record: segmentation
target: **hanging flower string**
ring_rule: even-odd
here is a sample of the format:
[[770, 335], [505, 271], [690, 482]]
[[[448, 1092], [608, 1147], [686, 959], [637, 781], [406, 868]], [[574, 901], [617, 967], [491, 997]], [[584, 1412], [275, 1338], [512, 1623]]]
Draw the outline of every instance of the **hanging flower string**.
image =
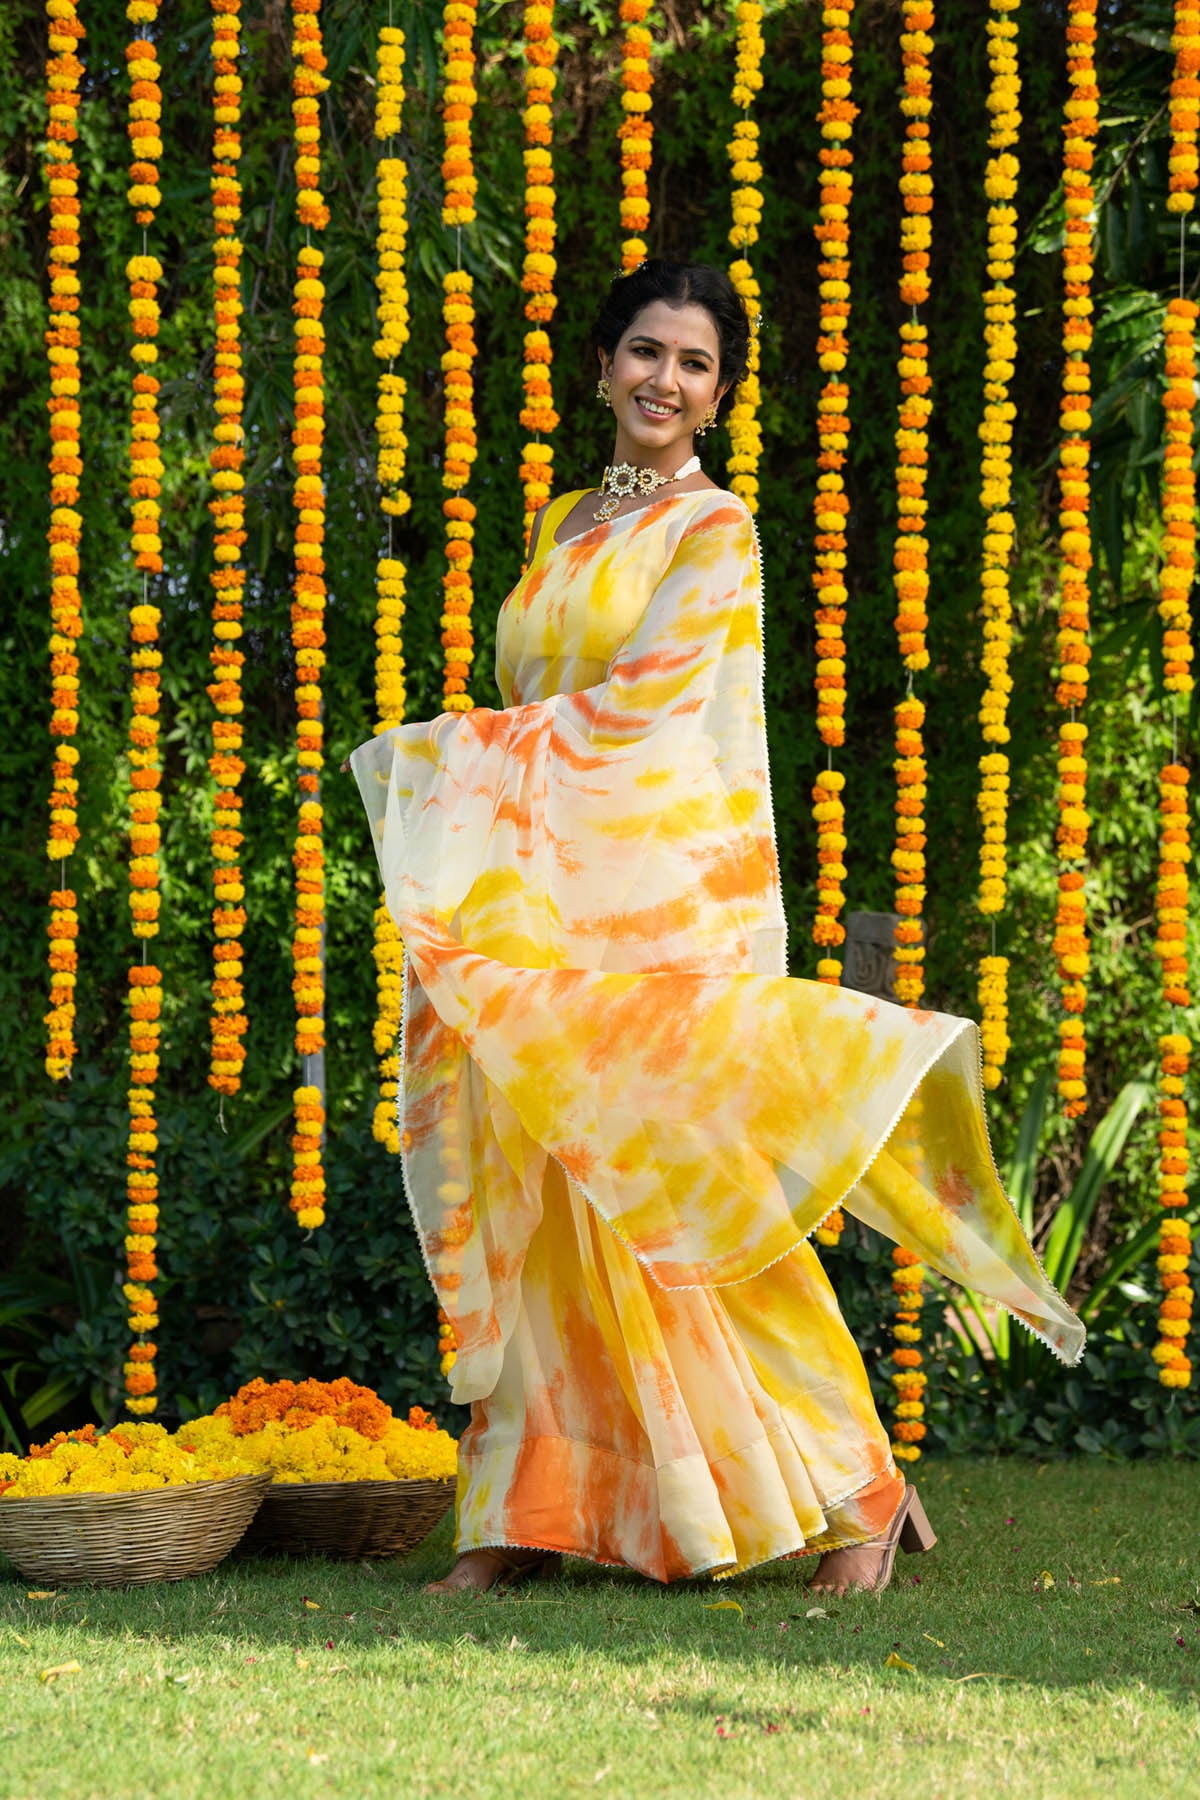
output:
[[[378, 222], [377, 229], [377, 336], [373, 348], [379, 364], [376, 423], [380, 504], [387, 520], [387, 543], [376, 569], [375, 669], [376, 735], [403, 723], [406, 701], [402, 637], [406, 568], [393, 549], [393, 521], [408, 511], [412, 502], [404, 487], [407, 443], [404, 432], [405, 383], [394, 367], [409, 337], [409, 305], [405, 271], [407, 167], [391, 142], [400, 132], [403, 102], [404, 36], [398, 27], [382, 27], [379, 33], [374, 134], [386, 145], [377, 169]], [[374, 909], [374, 959], [376, 967], [376, 1014], [373, 1039], [379, 1067], [379, 1097], [373, 1114], [373, 1136], [395, 1154], [400, 1149], [397, 1107], [399, 1068], [398, 1036], [402, 1009], [403, 946], [383, 898]]]
[[[445, 711], [470, 711], [474, 704], [467, 690], [474, 653], [471, 627], [473, 542], [476, 508], [463, 492], [477, 455], [473, 373], [477, 350], [474, 332], [473, 278], [461, 268], [461, 256], [443, 280], [443, 315], [447, 348], [442, 355], [445, 449], [441, 484], [450, 496], [442, 503], [446, 526], [446, 559], [441, 636], [444, 655], [443, 692]], [[461, 227], [474, 221], [477, 185], [472, 158], [472, 121], [476, 101], [474, 35], [477, 10], [474, 0], [447, 0], [444, 11], [445, 93], [443, 107], [445, 138], [443, 223], [455, 229], [460, 241]]]
[[[1200, 14], [1187, 0], [1176, 0], [1172, 41], [1175, 63], [1170, 102], [1169, 209], [1180, 217], [1180, 296], [1168, 302], [1165, 324], [1164, 463], [1162, 488], [1163, 550], [1159, 607], [1163, 643], [1164, 685], [1171, 698], [1173, 730], [1179, 700], [1187, 701], [1194, 687], [1190, 597], [1196, 573], [1195, 538], [1194, 412], [1196, 404], [1196, 302], [1183, 297], [1184, 226], [1193, 209], [1197, 178], [1197, 131], [1200, 121]], [[1158, 1340], [1152, 1352], [1161, 1385], [1171, 1390], [1191, 1387], [1192, 1365], [1186, 1349], [1196, 1297], [1189, 1278], [1193, 1236], [1185, 1215], [1189, 1166], [1187, 1085], [1191, 1045], [1188, 1035], [1175, 1029], [1175, 1009], [1191, 1005], [1187, 944], [1190, 845], [1188, 770], [1175, 758], [1160, 771], [1156, 955], [1159, 961], [1164, 1001], [1172, 1008], [1172, 1029], [1159, 1038], [1159, 1198], [1161, 1209], [1157, 1265], [1163, 1294], [1158, 1313]]]
[[533, 436], [523, 447], [521, 473], [524, 497], [524, 526], [526, 542], [536, 513], [550, 496], [553, 480], [553, 450], [542, 438], [555, 430], [560, 420], [554, 407], [551, 377], [552, 349], [547, 329], [558, 304], [552, 287], [557, 270], [552, 110], [551, 103], [557, 80], [554, 69], [559, 47], [553, 32], [554, 0], [528, 0], [524, 8], [524, 32], [526, 104], [522, 115], [525, 135], [525, 251], [521, 279], [526, 325], [523, 347], [524, 400], [519, 422]]
[[1093, 256], [1093, 144], [1098, 122], [1098, 92], [1094, 62], [1095, 24], [1094, 0], [1069, 0], [1067, 34], [1069, 94], [1063, 110], [1065, 237], [1063, 252], [1064, 308], [1060, 454], [1059, 458], [1061, 579], [1057, 641], [1058, 665], [1056, 704], [1070, 714], [1059, 730], [1057, 855], [1059, 863], [1055, 948], [1065, 1019], [1060, 1023], [1059, 1090], [1068, 1119], [1086, 1111], [1084, 1008], [1090, 962], [1084, 868], [1089, 820], [1086, 808], [1086, 727], [1075, 715], [1086, 703], [1088, 685], [1091, 546], [1089, 477], [1091, 410], [1090, 364]]
[[619, 206], [622, 230], [622, 267], [626, 272], [636, 268], [649, 255], [646, 240], [650, 218], [648, 176], [652, 159], [653, 126], [651, 122], [653, 75], [650, 58], [653, 39], [644, 23], [652, 0], [621, 0], [619, 15], [625, 29], [622, 52], [622, 109], [624, 116], [618, 131], [621, 153], [623, 195]]
[[[299, 809], [293, 854], [295, 905], [292, 951], [296, 1021], [295, 1046], [308, 1076], [312, 1059], [324, 1049], [324, 894], [323, 811], [319, 798], [323, 751], [321, 673], [324, 663], [324, 566], [325, 508], [323, 479], [324, 399], [323, 252], [307, 243], [298, 251], [292, 310], [295, 316], [293, 461], [295, 465], [291, 632], [295, 661]], [[320, 96], [327, 87], [318, 0], [293, 0], [293, 95], [297, 220], [304, 233], [323, 230], [330, 216], [320, 188]], [[295, 1091], [290, 1205], [300, 1226], [310, 1230], [324, 1223], [326, 1186], [323, 1165], [325, 1111], [323, 1086], [307, 1078]]]
[[[819, 470], [814, 510], [817, 726], [822, 741], [831, 751], [844, 743], [846, 578], [846, 516], [850, 510], [843, 477], [850, 432], [848, 383], [844, 378], [849, 346], [849, 219], [852, 190], [850, 137], [858, 109], [852, 102], [852, 41], [848, 27], [853, 5], [823, 7], [822, 82], [819, 218], [814, 230], [821, 259], [818, 265], [820, 320], [817, 354], [825, 379], [818, 402]], [[817, 911], [812, 937], [822, 952], [816, 968], [819, 981], [838, 986], [843, 962], [831, 953], [844, 942], [845, 819], [841, 795], [845, 777], [831, 768], [817, 776], [813, 794], [818, 840]]]
[[[146, 944], [159, 933], [161, 766], [159, 750], [159, 710], [162, 655], [158, 647], [161, 610], [149, 600], [149, 579], [163, 571], [160, 508], [162, 465], [159, 453], [158, 380], [151, 372], [158, 359], [159, 306], [156, 292], [164, 271], [157, 259], [143, 252], [127, 262], [133, 362], [130, 445], [131, 547], [141, 589], [130, 609], [132, 708], [128, 735], [130, 780], [130, 904], [132, 935], [143, 943], [143, 960], [128, 969], [130, 1034], [128, 1106], [126, 1280], [123, 1290], [129, 1308], [128, 1325], [135, 1338], [124, 1364], [125, 1408], [136, 1415], [156, 1410], [155, 1345], [149, 1338], [159, 1322], [154, 1292], [159, 1192], [155, 1092], [159, 1069], [162, 997], [161, 972], [146, 959]], [[128, 127], [132, 153], [127, 198], [144, 238], [159, 205], [158, 164], [162, 156], [160, 67], [151, 41], [137, 36], [125, 49], [129, 80]], [[158, 0], [130, 0], [125, 15], [136, 28], [157, 24]]]
[[750, 259], [750, 249], [758, 242], [764, 200], [759, 186], [763, 172], [759, 156], [759, 126], [748, 114], [762, 86], [763, 37], [761, 28], [762, 8], [755, 0], [739, 0], [736, 10], [736, 67], [731, 99], [743, 116], [735, 122], [727, 147], [732, 173], [732, 224], [728, 239], [735, 253], [729, 276], [743, 303], [751, 329], [747, 367], [727, 416], [732, 452], [726, 463], [731, 489], [755, 513], [758, 507], [758, 469], [763, 445], [758, 415], [761, 403], [759, 334], [761, 322], [760, 290]]
[[982, 825], [978, 911], [992, 923], [992, 948], [980, 961], [978, 988], [985, 1088], [998, 1087], [1010, 1044], [1007, 1027], [1009, 958], [995, 953], [995, 919], [1006, 907], [1009, 759], [1002, 747], [1011, 739], [1007, 718], [1012, 683], [1009, 668], [1012, 634], [1009, 568], [1014, 548], [1015, 522], [1012, 510], [1012, 441], [1015, 406], [1009, 395], [1016, 359], [1016, 294], [1012, 286], [1017, 228], [1016, 199], [1019, 167], [1014, 150], [1020, 128], [1016, 0], [990, 0], [987, 30], [990, 77], [986, 106], [991, 118], [986, 169], [988, 285], [984, 292], [985, 331], [984, 404], [979, 434], [982, 443], [980, 501], [985, 515], [981, 579], [983, 626], [982, 666], [987, 684], [978, 715], [985, 749], [979, 763], [981, 782], [977, 803]]
[[49, 201], [49, 316], [45, 339], [49, 369], [50, 502], [49, 555], [51, 573], [49, 642], [52, 703], [49, 731], [54, 745], [46, 856], [59, 866], [59, 886], [50, 893], [48, 931], [49, 992], [45, 1068], [54, 1081], [69, 1077], [75, 1055], [78, 916], [76, 891], [66, 885], [66, 864], [79, 841], [78, 790], [79, 668], [77, 645], [84, 629], [79, 579], [82, 519], [78, 509], [82, 467], [81, 444], [79, 332], [79, 169], [74, 158], [83, 65], [76, 52], [85, 33], [72, 0], [47, 0], [48, 50], [46, 73], [48, 115], [45, 171]]
[[896, 1344], [891, 1356], [896, 1372], [892, 1379], [895, 1389], [895, 1421], [892, 1428], [892, 1453], [900, 1461], [915, 1462], [921, 1456], [920, 1442], [925, 1436], [923, 1392], [927, 1379], [922, 1372], [923, 1355], [917, 1346], [921, 1340], [920, 1315], [923, 1302], [922, 1285], [924, 1270], [917, 1256], [906, 1248], [896, 1248], [892, 1253], [893, 1268], [892, 1281], [894, 1296], [893, 1333]]
[[895, 707], [895, 845], [892, 856], [896, 882], [894, 906], [899, 918], [895, 929], [896, 999], [914, 1007], [923, 995], [924, 936], [921, 917], [925, 895], [925, 827], [926, 769], [923, 739], [925, 707], [911, 692], [913, 676], [929, 667], [925, 635], [929, 592], [926, 483], [932, 382], [928, 372], [927, 327], [916, 311], [928, 301], [933, 181], [928, 118], [932, 106], [929, 69], [935, 14], [930, 0], [903, 0], [901, 46], [905, 85], [900, 107], [906, 123], [900, 189], [902, 199], [900, 300], [913, 314], [900, 328], [896, 487], [898, 515], [893, 559], [897, 612], [894, 623], [910, 693]]
[[1197, 140], [1200, 132], [1200, 10], [1193, 0], [1175, 0], [1171, 44], [1175, 59], [1173, 78], [1170, 90], [1170, 133], [1168, 210], [1182, 219], [1192, 211], [1198, 180]]
[[209, 768], [216, 788], [211, 845], [214, 897], [210, 1085], [224, 1097], [240, 1089], [247, 1024], [244, 1009], [242, 938], [246, 919], [240, 857], [243, 840], [240, 783], [244, 772], [242, 711], [242, 595], [247, 574], [240, 559], [245, 541], [243, 385], [240, 332], [242, 244], [237, 234], [241, 216], [240, 139], [239, 0], [211, 0], [214, 15], [212, 37], [214, 133], [211, 187], [214, 236], [214, 446], [209, 458], [214, 497], [209, 504], [214, 524], [212, 681], [207, 691], [214, 710]]

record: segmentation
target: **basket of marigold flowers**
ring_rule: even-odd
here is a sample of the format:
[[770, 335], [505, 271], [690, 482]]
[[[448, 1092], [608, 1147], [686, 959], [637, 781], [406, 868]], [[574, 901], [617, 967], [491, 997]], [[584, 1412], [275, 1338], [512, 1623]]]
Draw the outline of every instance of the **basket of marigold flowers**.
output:
[[47, 1587], [74, 1584], [121, 1585], [182, 1578], [212, 1570], [245, 1533], [269, 1485], [269, 1475], [234, 1448], [185, 1448], [161, 1425], [145, 1422], [120, 1424], [102, 1433], [93, 1424], [72, 1432], [60, 1432], [25, 1455], [0, 1454], [0, 1549], [23, 1576]]
[[238, 1454], [271, 1471], [272, 1481], [253, 1526], [240, 1546], [245, 1552], [324, 1556], [345, 1559], [404, 1555], [423, 1539], [449, 1508], [454, 1496], [457, 1442], [418, 1406], [403, 1420], [372, 1390], [343, 1378], [332, 1381], [251, 1381], [211, 1413], [182, 1428], [177, 1436], [204, 1455]]

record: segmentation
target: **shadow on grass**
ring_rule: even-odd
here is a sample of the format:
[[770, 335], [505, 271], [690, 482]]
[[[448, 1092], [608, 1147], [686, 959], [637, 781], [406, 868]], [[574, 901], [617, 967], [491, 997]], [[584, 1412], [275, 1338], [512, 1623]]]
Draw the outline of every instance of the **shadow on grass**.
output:
[[[685, 1659], [739, 1672], [812, 1671], [921, 1683], [1122, 1690], [1142, 1683], [1192, 1710], [1200, 1683], [1200, 1598], [1193, 1533], [1196, 1474], [1177, 1465], [1028, 1464], [1010, 1461], [923, 1466], [922, 1493], [942, 1541], [928, 1557], [899, 1559], [887, 1593], [834, 1599], [806, 1592], [808, 1564], [775, 1563], [729, 1582], [691, 1581], [663, 1588], [627, 1571], [610, 1571], [571, 1559], [561, 1579], [488, 1595], [425, 1596], [420, 1588], [452, 1561], [450, 1521], [406, 1559], [373, 1563], [233, 1557], [207, 1577], [134, 1589], [63, 1589], [50, 1600], [30, 1600], [25, 1579], [0, 1577], [0, 1619], [19, 1632], [34, 1624], [79, 1627], [90, 1637], [155, 1644], [167, 1660], [218, 1648], [236, 1666], [299, 1656], [376, 1674], [396, 1647], [443, 1655], [462, 1648], [587, 1664], [594, 1659], [643, 1671]], [[704, 1699], [675, 1700], [706, 1714]]]

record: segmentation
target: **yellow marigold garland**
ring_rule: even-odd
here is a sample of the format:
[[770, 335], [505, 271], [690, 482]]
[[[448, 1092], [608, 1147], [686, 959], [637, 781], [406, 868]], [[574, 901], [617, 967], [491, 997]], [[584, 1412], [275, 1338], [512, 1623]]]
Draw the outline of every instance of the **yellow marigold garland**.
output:
[[[443, 307], [446, 347], [442, 357], [445, 446], [441, 484], [450, 496], [442, 503], [446, 526], [446, 562], [441, 637], [444, 654], [443, 693], [446, 711], [470, 711], [474, 703], [466, 688], [474, 655], [471, 627], [473, 542], [476, 507], [464, 494], [477, 453], [473, 371], [477, 351], [474, 335], [473, 278], [459, 267], [443, 277]], [[474, 86], [475, 59], [473, 36], [477, 11], [474, 0], [448, 0], [444, 10], [445, 93], [443, 107], [445, 136], [443, 224], [458, 228], [474, 221], [476, 184], [471, 153], [471, 128], [477, 92]]]
[[49, 730], [54, 747], [47, 847], [49, 861], [60, 864], [60, 883], [49, 896], [48, 946], [49, 984], [45, 1069], [55, 1081], [69, 1076], [77, 1048], [75, 1041], [78, 919], [77, 896], [66, 884], [66, 864], [78, 841], [78, 749], [72, 741], [78, 733], [79, 659], [75, 650], [84, 629], [79, 579], [82, 520], [78, 508], [82, 470], [78, 312], [80, 307], [78, 167], [74, 159], [83, 64], [75, 52], [85, 34], [73, 0], [46, 0], [49, 54], [46, 63], [47, 132], [45, 173], [49, 199], [49, 315], [45, 338], [49, 375], [50, 496], [49, 555], [51, 573], [49, 645], [53, 702]]
[[743, 116], [734, 123], [727, 147], [733, 184], [729, 241], [736, 255], [728, 272], [746, 310], [751, 333], [747, 367], [727, 416], [732, 451], [726, 463], [731, 488], [753, 512], [757, 512], [759, 483], [757, 478], [762, 442], [758, 413], [761, 402], [759, 329], [761, 322], [760, 290], [750, 259], [750, 249], [758, 240], [763, 207], [760, 184], [763, 172], [759, 158], [759, 127], [748, 112], [762, 86], [762, 6], [755, 0], [740, 0], [736, 8], [736, 61], [732, 100]]
[[214, 446], [209, 458], [214, 498], [209, 504], [214, 523], [212, 682], [207, 691], [215, 712], [209, 767], [216, 789], [211, 846], [214, 867], [213, 966], [209, 1085], [225, 1096], [240, 1090], [246, 1028], [241, 940], [245, 925], [244, 888], [240, 866], [242, 799], [238, 790], [244, 771], [241, 680], [244, 656], [240, 649], [246, 571], [241, 565], [241, 548], [245, 541], [243, 395], [240, 330], [242, 245], [236, 233], [242, 210], [239, 178], [241, 80], [238, 74], [240, 0], [211, 0], [214, 122], [211, 188], [214, 235]]
[[523, 11], [526, 103], [523, 111], [525, 184], [524, 207], [526, 226], [522, 281], [526, 322], [523, 349], [524, 401], [519, 421], [534, 437], [524, 445], [521, 472], [524, 496], [524, 528], [527, 541], [534, 515], [551, 495], [553, 451], [542, 439], [559, 425], [551, 379], [552, 347], [546, 328], [558, 305], [552, 286], [557, 271], [553, 141], [551, 102], [556, 84], [555, 66], [559, 47], [553, 31], [554, 0], [527, 0]]
[[[307, 244], [298, 251], [293, 306], [295, 318], [293, 459], [295, 466], [291, 635], [295, 658], [299, 808], [293, 856], [295, 904], [292, 950], [296, 1022], [295, 1045], [308, 1077], [310, 1059], [324, 1050], [324, 894], [323, 811], [319, 798], [323, 751], [321, 673], [324, 663], [324, 566], [325, 508], [322, 469], [324, 426], [323, 252]], [[293, 99], [298, 223], [306, 232], [323, 229], [329, 216], [320, 187], [320, 96], [327, 87], [318, 0], [293, 0]], [[322, 1154], [325, 1118], [323, 1089], [308, 1079], [295, 1089], [290, 1207], [307, 1230], [323, 1224], [326, 1187]]]
[[1059, 866], [1055, 947], [1065, 1018], [1060, 1024], [1059, 1091], [1068, 1118], [1086, 1111], [1084, 1014], [1089, 956], [1084, 869], [1089, 819], [1086, 809], [1086, 728], [1075, 716], [1087, 699], [1089, 657], [1089, 581], [1092, 558], [1089, 479], [1091, 408], [1090, 364], [1093, 256], [1093, 144], [1099, 113], [1094, 54], [1096, 34], [1094, 0], [1069, 0], [1067, 32], [1069, 94], [1063, 109], [1065, 236], [1063, 251], [1064, 307], [1060, 454], [1059, 458], [1061, 579], [1059, 607], [1057, 704], [1071, 715], [1060, 729], [1057, 848]]
[[648, 176], [652, 159], [653, 127], [651, 119], [653, 76], [650, 58], [653, 38], [644, 22], [650, 10], [651, 0], [621, 0], [619, 16], [626, 29], [622, 49], [622, 90], [621, 105], [624, 116], [618, 131], [621, 153], [623, 195], [620, 204], [622, 237], [622, 268], [627, 272], [637, 267], [648, 255], [646, 240], [650, 218]]
[[[844, 744], [846, 585], [846, 518], [849, 508], [843, 476], [850, 431], [848, 383], [843, 379], [848, 354], [849, 288], [849, 217], [852, 189], [850, 138], [858, 108], [852, 103], [852, 4], [822, 7], [822, 104], [817, 116], [821, 131], [819, 217], [814, 232], [819, 251], [820, 332], [817, 346], [818, 362], [826, 377], [818, 403], [818, 476], [814, 512], [817, 725], [823, 743], [831, 749]], [[817, 963], [818, 980], [838, 986], [842, 968], [841, 958], [827, 954], [845, 941], [842, 922], [845, 839], [841, 791], [845, 778], [830, 770], [816, 777], [813, 815], [818, 827], [818, 903], [812, 938], [824, 953]]]
[[1197, 139], [1200, 131], [1200, 9], [1193, 0], [1175, 0], [1171, 47], [1176, 57], [1170, 92], [1170, 134], [1168, 211], [1185, 216], [1193, 209], [1198, 177]]
[[[405, 672], [402, 639], [406, 567], [394, 553], [392, 520], [408, 511], [412, 502], [403, 487], [407, 444], [404, 432], [405, 381], [395, 372], [395, 362], [409, 339], [409, 308], [405, 269], [407, 168], [403, 159], [392, 154], [390, 144], [377, 169], [378, 335], [373, 347], [380, 364], [376, 424], [381, 505], [388, 521], [387, 552], [378, 560], [376, 574], [375, 667], [376, 735], [402, 723], [406, 705]], [[379, 1063], [379, 1096], [373, 1115], [373, 1136], [395, 1154], [400, 1150], [397, 1108], [399, 1069], [398, 1035], [402, 1009], [403, 945], [383, 898], [374, 912], [374, 957], [376, 968], [376, 1012], [373, 1043]], [[404, 36], [398, 28], [384, 26], [379, 33], [375, 133], [385, 143], [399, 134], [403, 104]]]
[[981, 577], [983, 624], [982, 666], [987, 684], [978, 715], [985, 747], [979, 763], [981, 782], [977, 803], [982, 825], [978, 911], [993, 922], [993, 948], [980, 961], [978, 989], [985, 1087], [998, 1087], [1008, 1050], [1008, 959], [995, 953], [994, 921], [1006, 904], [1009, 774], [1007, 713], [1012, 683], [1008, 668], [1012, 636], [1009, 570], [1016, 535], [1012, 510], [1012, 438], [1015, 407], [1009, 395], [1016, 357], [1016, 295], [1011, 283], [1016, 245], [1018, 160], [1014, 152], [1020, 125], [1016, 11], [1020, 0], [990, 0], [987, 29], [990, 78], [986, 107], [991, 116], [984, 190], [988, 199], [985, 322], [984, 408], [979, 434], [982, 443], [980, 500], [985, 516]]
[[[158, 721], [162, 656], [158, 647], [161, 610], [149, 600], [149, 576], [162, 573], [160, 501], [163, 467], [159, 454], [158, 379], [149, 372], [158, 359], [159, 307], [156, 290], [164, 272], [157, 259], [143, 252], [128, 261], [129, 309], [134, 338], [130, 444], [131, 548], [141, 579], [141, 595], [130, 608], [132, 708], [128, 734], [130, 779], [130, 904], [132, 935], [143, 943], [143, 961], [130, 967], [128, 977], [130, 1033], [128, 1106], [126, 1280], [123, 1290], [129, 1309], [128, 1325], [136, 1339], [124, 1362], [125, 1408], [135, 1415], [156, 1410], [155, 1346], [147, 1337], [157, 1326], [157, 1303], [151, 1285], [157, 1278], [156, 1249], [159, 1185], [156, 1167], [157, 1127], [154, 1111], [160, 1049], [162, 992], [160, 971], [146, 960], [145, 943], [159, 932], [161, 770]], [[160, 68], [152, 42], [139, 35], [125, 48], [129, 82], [128, 126], [133, 156], [127, 197], [142, 230], [153, 223], [159, 201], [158, 164], [162, 154]], [[130, 0], [125, 15], [135, 27], [155, 25], [159, 0]]]

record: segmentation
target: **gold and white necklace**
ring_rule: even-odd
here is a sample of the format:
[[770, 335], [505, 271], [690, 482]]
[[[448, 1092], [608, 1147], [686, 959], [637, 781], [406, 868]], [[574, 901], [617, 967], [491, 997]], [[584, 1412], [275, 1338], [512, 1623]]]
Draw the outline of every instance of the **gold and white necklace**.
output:
[[592, 516], [596, 522], [607, 522], [615, 515], [622, 500], [635, 494], [649, 495], [662, 486], [686, 477], [698, 471], [701, 466], [700, 457], [693, 456], [671, 475], [664, 475], [653, 469], [640, 467], [627, 463], [606, 467], [599, 489], [601, 504]]

